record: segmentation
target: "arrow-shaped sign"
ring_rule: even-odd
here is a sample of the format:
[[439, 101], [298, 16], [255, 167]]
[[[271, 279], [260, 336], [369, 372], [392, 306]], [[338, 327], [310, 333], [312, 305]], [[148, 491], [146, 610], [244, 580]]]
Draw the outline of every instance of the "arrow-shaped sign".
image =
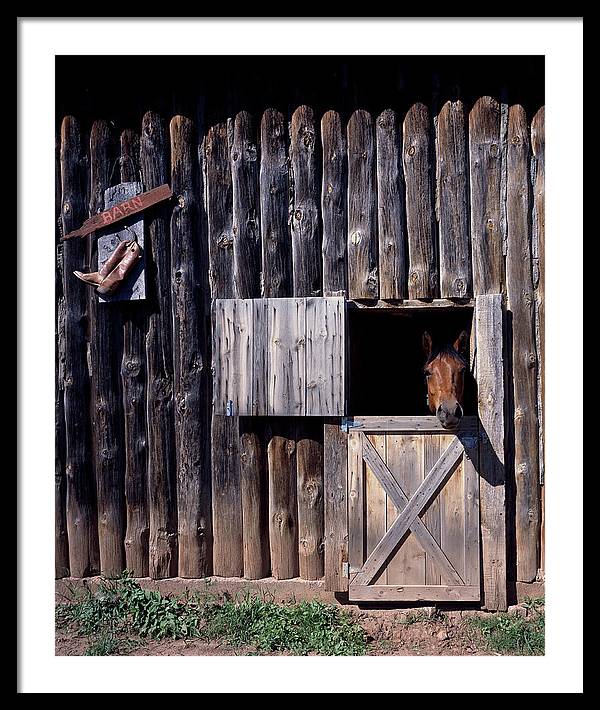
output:
[[158, 187], [138, 195], [118, 204], [103, 212], [93, 216], [85, 221], [81, 227], [63, 236], [60, 241], [64, 241], [72, 238], [85, 236], [97, 230], [108, 226], [118, 221], [140, 212], [172, 196], [171, 188], [166, 184]]

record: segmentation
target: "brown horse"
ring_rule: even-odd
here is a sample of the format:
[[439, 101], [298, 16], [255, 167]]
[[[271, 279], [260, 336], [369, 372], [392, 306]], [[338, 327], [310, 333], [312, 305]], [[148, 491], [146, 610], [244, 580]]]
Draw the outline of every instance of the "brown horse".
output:
[[431, 413], [436, 415], [444, 428], [452, 429], [457, 427], [463, 415], [463, 405], [465, 374], [468, 364], [466, 358], [467, 332], [463, 330], [453, 344], [434, 349], [432, 339], [428, 332], [423, 333], [423, 346], [426, 357], [424, 369], [427, 385], [427, 401]]

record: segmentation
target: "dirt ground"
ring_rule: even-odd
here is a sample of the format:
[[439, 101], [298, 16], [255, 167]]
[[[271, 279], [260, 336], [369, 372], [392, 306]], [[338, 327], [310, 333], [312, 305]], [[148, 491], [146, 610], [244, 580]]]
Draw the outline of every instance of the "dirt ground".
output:
[[[467, 612], [447, 612], [440, 618], [429, 618], [427, 609], [409, 612], [389, 610], [369, 610], [352, 612], [369, 636], [367, 655], [459, 656], [490, 655], [481, 646], [481, 641], [474, 630], [468, 627], [466, 620]], [[256, 649], [251, 647], [233, 647], [222, 641], [188, 640], [164, 640], [160, 641], [131, 639], [133, 648], [124, 650], [120, 655], [144, 656], [224, 656], [257, 655]], [[58, 629], [56, 635], [56, 656], [84, 655], [90, 643], [85, 637]]]
[[[469, 616], [486, 614], [476, 609], [448, 609], [424, 606], [413, 608], [364, 608], [354, 605], [343, 605], [365, 630], [368, 640], [367, 655], [466, 656], [491, 655], [481, 636], [468, 622]], [[328, 603], [339, 604], [334, 595], [323, 591], [322, 582], [310, 582], [263, 580], [252, 584], [244, 580], [213, 578], [208, 588], [205, 581], [173, 579], [167, 580], [139, 580], [141, 587], [158, 590], [163, 594], [180, 594], [185, 590], [201, 590], [209, 588], [213, 592], [235, 594], [247, 589], [260, 594], [267, 593], [278, 602], [316, 598]], [[221, 640], [175, 640], [167, 639], [159, 641], [137, 638], [122, 639], [120, 655], [151, 656], [195, 656], [286, 655], [281, 653], [267, 654], [251, 647], [234, 647]], [[84, 655], [90, 644], [89, 639], [57, 627], [55, 641], [55, 654], [61, 656]], [[65, 579], [56, 581], [55, 602], [59, 604], [72, 601], [78, 590], [96, 587], [100, 578], [90, 578], [86, 580]], [[524, 616], [528, 615], [522, 601], [529, 596], [543, 596], [544, 586], [540, 584], [526, 585], [520, 591], [519, 603], [510, 608], [510, 612]]]

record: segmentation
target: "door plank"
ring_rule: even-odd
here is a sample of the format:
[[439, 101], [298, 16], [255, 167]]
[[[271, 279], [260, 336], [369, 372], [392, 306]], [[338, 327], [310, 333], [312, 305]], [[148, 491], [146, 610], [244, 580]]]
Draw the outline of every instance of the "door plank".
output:
[[[368, 556], [386, 533], [386, 512], [387, 500], [386, 491], [382, 483], [377, 467], [378, 462], [386, 455], [386, 435], [372, 435], [368, 436], [360, 435], [363, 448], [363, 459], [365, 463], [366, 534], [366, 552]], [[385, 567], [380, 574], [375, 578], [374, 583], [387, 584], [387, 571]], [[371, 450], [376, 454], [373, 456], [366, 456], [367, 449]]]
[[[445, 484], [439, 495], [441, 515], [441, 543], [446, 555], [460, 574], [464, 576], [464, 469], [462, 459], [457, 466], [452, 476], [446, 480]], [[453, 437], [443, 436], [441, 443], [442, 447], [451, 444]]]
[[268, 382], [269, 414], [273, 416], [301, 416], [305, 414], [305, 302], [303, 298], [267, 299], [268, 319], [268, 346], [269, 378]]
[[[441, 523], [440, 500], [439, 496], [435, 496], [429, 503], [422, 518], [424, 523], [439, 547], [441, 541]], [[423, 436], [425, 445], [424, 454], [424, 468], [423, 473], [428, 472], [438, 459], [441, 453], [441, 436], [428, 434]], [[442, 577], [440, 574], [440, 565], [438, 560], [433, 558], [436, 556], [427, 551], [426, 560], [425, 580], [427, 584], [436, 585], [442, 584]]]
[[345, 320], [345, 306], [343, 298], [307, 298], [305, 322], [306, 332], [306, 415], [331, 416], [342, 416], [344, 412]]
[[348, 559], [350, 568], [356, 570], [361, 568], [365, 559], [364, 532], [363, 464], [362, 447], [362, 439], [359, 434], [351, 431], [348, 437], [348, 503], [349, 525], [348, 533], [349, 545]]
[[368, 601], [391, 601], [398, 602], [421, 601], [444, 602], [456, 602], [479, 601], [480, 597], [479, 586], [407, 585], [350, 585], [349, 601], [353, 602]]

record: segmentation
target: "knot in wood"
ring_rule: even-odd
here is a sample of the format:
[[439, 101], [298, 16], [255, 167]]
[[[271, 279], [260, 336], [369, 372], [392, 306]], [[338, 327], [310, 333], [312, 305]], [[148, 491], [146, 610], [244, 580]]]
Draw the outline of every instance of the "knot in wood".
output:
[[412, 157], [415, 154], [416, 150], [415, 146], [410, 146], [408, 149], [407, 154]]
[[235, 161], [237, 161], [239, 157], [239, 153], [237, 152], [233, 152], [232, 156], [232, 160]]
[[327, 193], [330, 194], [333, 192], [333, 186], [330, 182], [327, 187]]
[[419, 273], [415, 271], [412, 271], [410, 275], [410, 281], [414, 284], [416, 284], [419, 280]]
[[184, 195], [179, 195], [177, 199], [178, 203], [178, 206], [181, 208], [185, 207], [185, 203], [186, 204]]
[[536, 357], [534, 353], [529, 353], [528, 357], [527, 358], [527, 365], [529, 369], [531, 369], [535, 367], [536, 363]]
[[497, 144], [491, 144], [490, 149], [490, 154], [492, 157], [496, 157], [498, 154], [498, 148]]
[[516, 146], [520, 144], [521, 140], [519, 136], [517, 135], [515, 135], [512, 139], [512, 144]]
[[363, 160], [366, 160], [368, 156], [368, 153], [365, 151], [364, 150], [361, 156]]
[[69, 203], [67, 202], [66, 201], [63, 205], [63, 211], [65, 214], [69, 214], [71, 208]]
[[297, 220], [301, 220], [302, 218], [302, 210], [298, 209], [296, 209], [294, 213], [294, 218]]
[[233, 243], [233, 239], [227, 234], [223, 232], [217, 240], [217, 246], [221, 248], [230, 248]]
[[486, 226], [489, 231], [492, 231], [494, 228], [494, 222], [492, 219], [488, 219], [486, 223]]
[[353, 232], [351, 236], [351, 243], [355, 245], [358, 245], [362, 240], [362, 236], [361, 232], [357, 230], [357, 231]]
[[305, 147], [310, 148], [314, 145], [314, 134], [310, 131], [306, 131], [303, 138], [303, 142]]

